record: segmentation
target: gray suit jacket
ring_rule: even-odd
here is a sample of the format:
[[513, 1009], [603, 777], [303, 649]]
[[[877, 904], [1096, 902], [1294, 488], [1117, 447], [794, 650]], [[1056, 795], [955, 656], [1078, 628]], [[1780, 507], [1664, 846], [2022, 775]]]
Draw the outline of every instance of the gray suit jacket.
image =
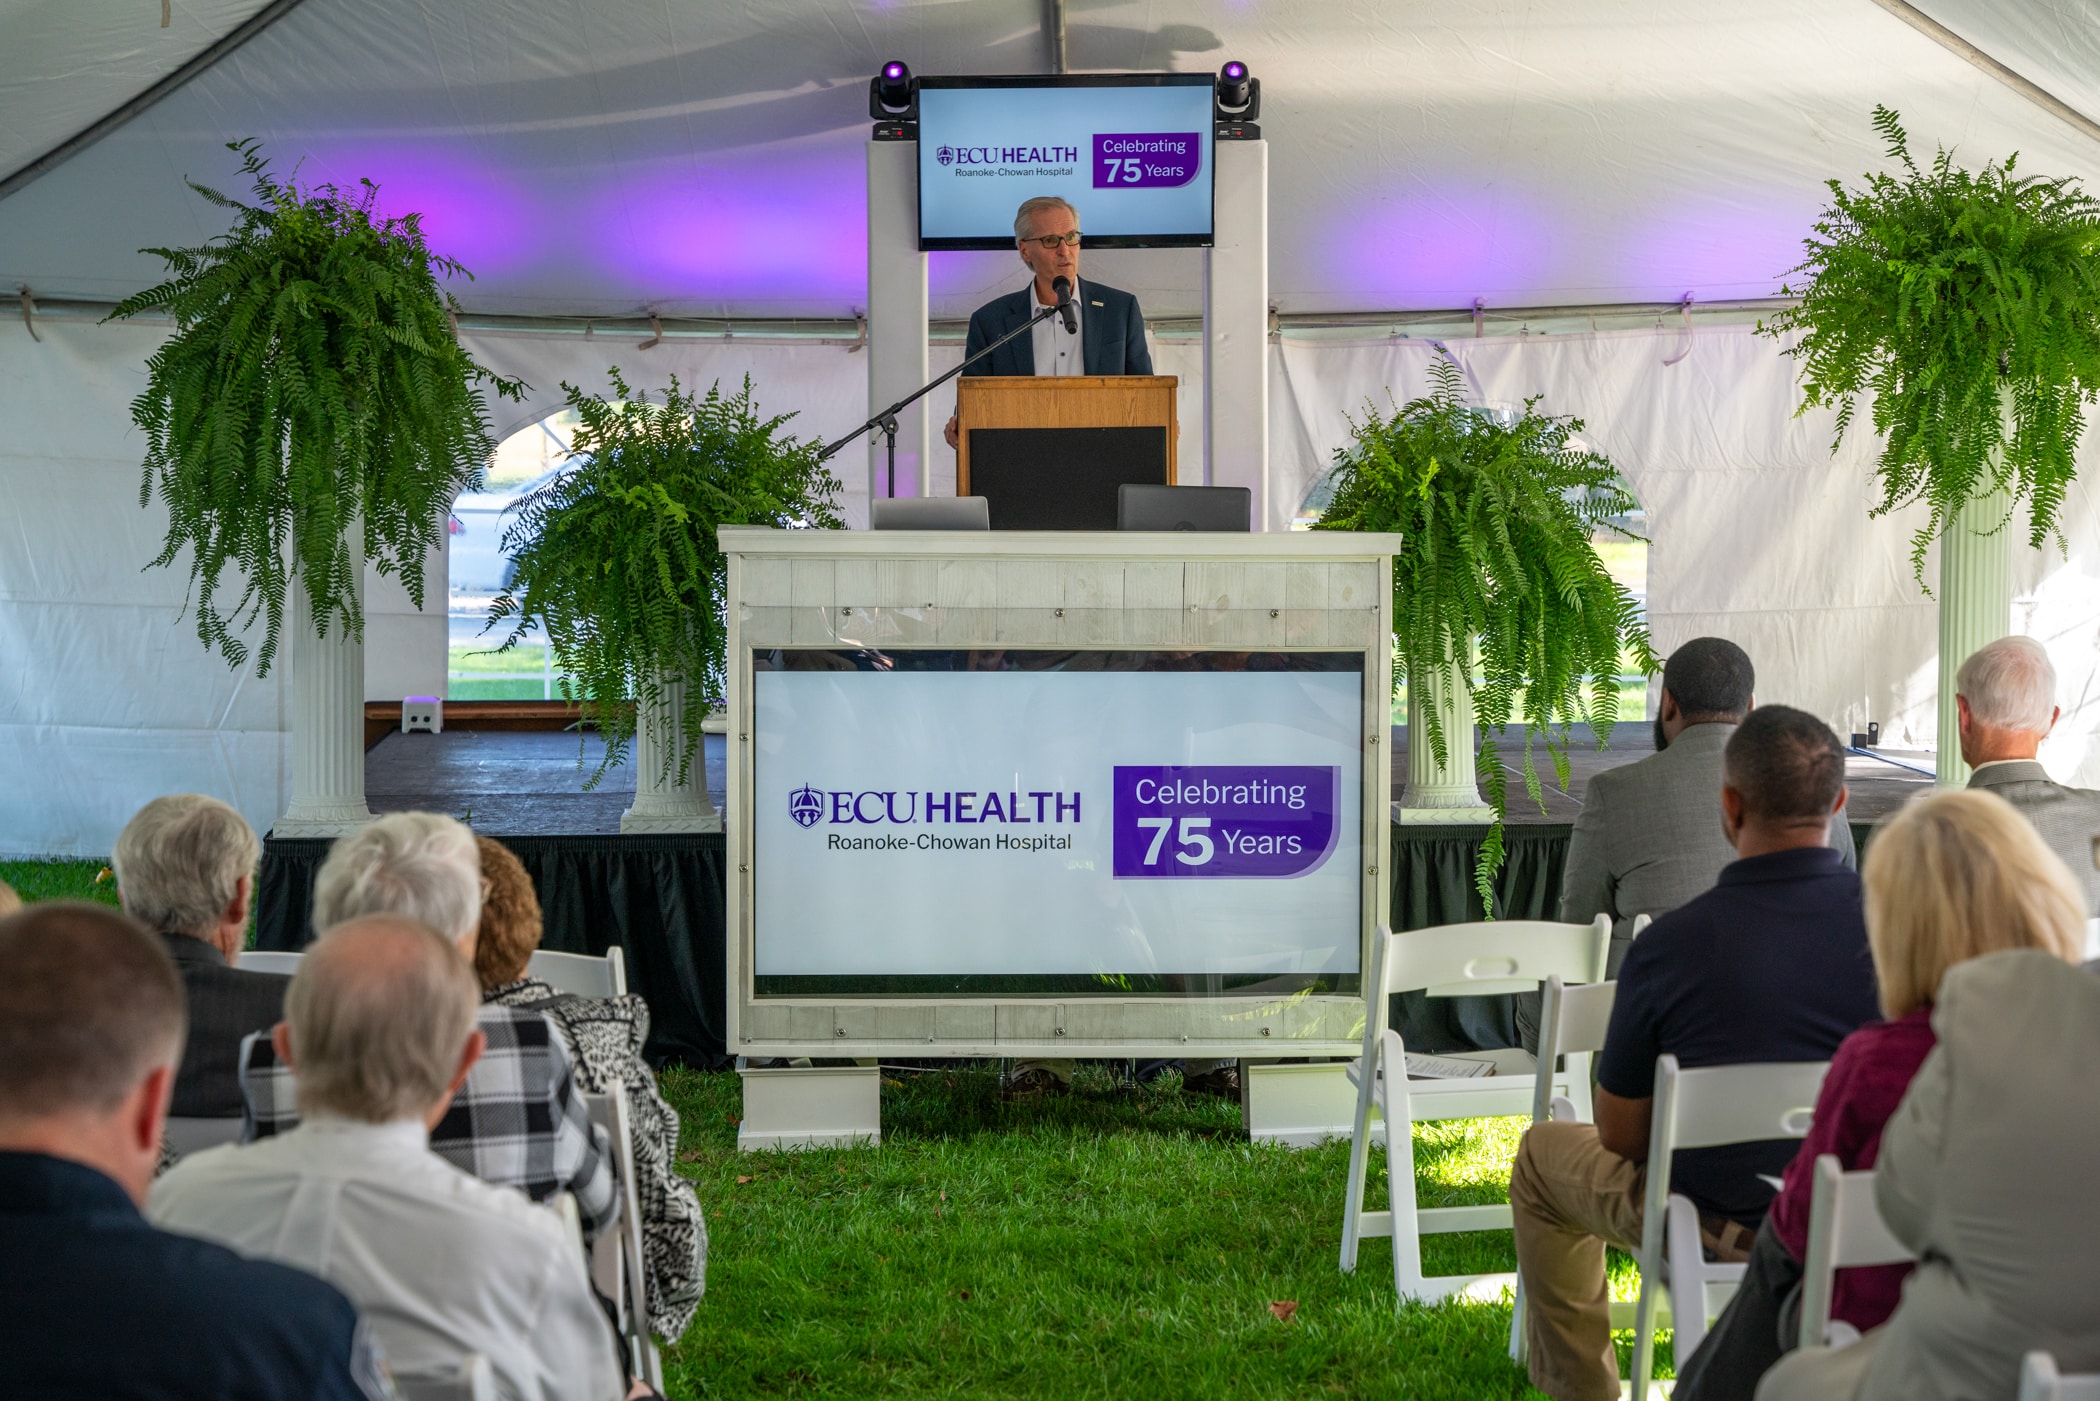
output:
[[181, 1117], [239, 1118], [244, 1112], [238, 1077], [238, 1054], [242, 1040], [249, 1032], [269, 1030], [283, 1016], [283, 1003], [291, 980], [288, 976], [232, 968], [218, 949], [200, 938], [164, 932], [161, 936], [185, 987], [188, 1011], [187, 1035], [169, 1113]]
[[[1736, 725], [1704, 722], [1683, 730], [1667, 748], [1638, 762], [1600, 772], [1589, 782], [1571, 838], [1561, 895], [1559, 919], [1585, 923], [1602, 912], [1615, 922], [1610, 970], [1615, 978], [1637, 914], [1658, 917], [1712, 888], [1722, 868], [1738, 858], [1721, 830], [1720, 799], [1723, 750]], [[1830, 845], [1841, 853], [1848, 868], [1858, 865], [1850, 828], [1842, 815], [1832, 823]]]
[[2093, 1164], [2100, 1159], [2100, 1101], [2093, 1095], [2093, 1067], [2100, 1064], [2100, 978], [2039, 951], [2021, 950], [1972, 959], [1947, 972], [1932, 1019], [1939, 1039], [1885, 1129], [1876, 1165], [1876, 1201], [1890, 1232], [1922, 1258], [1889, 1322], [1849, 1349], [1810, 1349], [1779, 1364], [1758, 1389], [1758, 1399], [1848, 1396], [1864, 1401], [1937, 1401], [2015, 1395], [2022, 1354], [2033, 1349], [2049, 1350], [2064, 1373], [2100, 1371], [2100, 1213], [2092, 1209]]
[[2031, 761], [2008, 761], [1977, 769], [1967, 787], [1993, 792], [2020, 811], [2064, 862], [2086, 893], [2088, 916], [2100, 915], [2100, 869], [2096, 869], [2092, 847], [2093, 838], [2100, 833], [2100, 791], [2056, 785], [2039, 762]]

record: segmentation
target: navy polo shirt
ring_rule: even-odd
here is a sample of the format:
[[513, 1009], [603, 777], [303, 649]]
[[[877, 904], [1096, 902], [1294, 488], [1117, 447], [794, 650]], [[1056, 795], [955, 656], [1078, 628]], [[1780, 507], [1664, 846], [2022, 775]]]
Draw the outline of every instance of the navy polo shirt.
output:
[[[1880, 1016], [1876, 981], [1864, 926], [1860, 880], [1834, 851], [1819, 845], [1742, 859], [1723, 868], [1715, 888], [1655, 920], [1633, 944], [1621, 968], [1612, 1019], [1598, 1065], [1598, 1084], [1613, 1095], [1640, 1100], [1652, 1096], [1657, 1057], [1673, 1053], [1683, 1068], [1745, 1063], [1828, 1061], [1846, 1035]], [[1780, 1140], [1676, 1152], [1671, 1168], [1671, 1187], [1703, 1208], [1755, 1227], [1774, 1195], [1757, 1174], [1779, 1175], [1796, 1154], [1797, 1141]]]
[[0, 1151], [0, 1394], [113, 1398], [212, 1398], [216, 1401], [361, 1401], [383, 1393], [354, 1305], [334, 1286], [288, 1266], [244, 1258], [218, 1245], [160, 1230], [147, 1223], [118, 1183], [86, 1165], [40, 1154]]

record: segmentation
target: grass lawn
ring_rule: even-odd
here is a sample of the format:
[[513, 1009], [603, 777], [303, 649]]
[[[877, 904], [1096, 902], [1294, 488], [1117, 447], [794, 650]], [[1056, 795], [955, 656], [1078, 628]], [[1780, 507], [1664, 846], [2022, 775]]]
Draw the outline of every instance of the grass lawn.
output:
[[[697, 1182], [710, 1227], [709, 1293], [688, 1333], [665, 1357], [673, 1397], [1298, 1397], [1459, 1398], [1536, 1396], [1506, 1355], [1509, 1305], [1394, 1306], [1389, 1244], [1367, 1241], [1353, 1277], [1336, 1269], [1347, 1144], [1302, 1151], [1249, 1145], [1235, 1105], [1178, 1091], [1113, 1092], [1103, 1075], [1068, 1098], [1003, 1105], [990, 1067], [885, 1077], [881, 1148], [741, 1155], [735, 1150], [736, 1076], [667, 1070], [662, 1084], [683, 1118], [682, 1169]], [[1424, 1205], [1502, 1201], [1521, 1120], [1489, 1120], [1417, 1128], [1417, 1185]], [[1506, 1232], [1429, 1237], [1429, 1269], [1440, 1274], [1515, 1268]], [[1629, 1261], [1613, 1256], [1614, 1295], [1631, 1298], [1635, 1277]], [[1385, 1205], [1379, 1156], [1374, 1156], [1373, 1206]], [[1270, 1310], [1280, 1300], [1298, 1305], [1288, 1322]], [[1631, 1348], [1631, 1332], [1619, 1335], [1622, 1370]]]
[[89, 860], [38, 860], [34, 861], [0, 861], [0, 879], [15, 889], [24, 901], [59, 899], [94, 900], [114, 906], [118, 903], [114, 876], [99, 878], [106, 867], [104, 862]]

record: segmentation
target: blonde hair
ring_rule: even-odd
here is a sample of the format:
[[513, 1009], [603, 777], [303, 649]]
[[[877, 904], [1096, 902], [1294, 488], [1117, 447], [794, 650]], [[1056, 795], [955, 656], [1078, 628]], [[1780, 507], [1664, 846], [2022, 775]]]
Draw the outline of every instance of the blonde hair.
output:
[[2010, 949], [2039, 949], [2076, 964], [2083, 956], [2086, 916], [2084, 894], [2069, 871], [2024, 818], [2002, 799], [1984, 790], [1937, 792], [1909, 803], [1876, 830], [1863, 863], [1865, 918], [1885, 1016], [1893, 1020], [1934, 1001], [1942, 977], [1950, 967], [1974, 957]]
[[381, 1123], [422, 1116], [444, 1095], [479, 1012], [479, 989], [468, 961], [452, 941], [424, 925], [396, 917], [356, 918], [326, 933], [301, 961], [284, 1002], [301, 1114], [322, 1110], [362, 1122]]

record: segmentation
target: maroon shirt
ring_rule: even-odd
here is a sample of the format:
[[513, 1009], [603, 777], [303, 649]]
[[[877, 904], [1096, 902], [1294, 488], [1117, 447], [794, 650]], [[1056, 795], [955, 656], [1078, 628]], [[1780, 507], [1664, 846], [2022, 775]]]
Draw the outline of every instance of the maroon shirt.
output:
[[[1928, 1004], [1892, 1022], [1874, 1022], [1849, 1035], [1837, 1049], [1814, 1109], [1814, 1124], [1784, 1174], [1784, 1184], [1769, 1212], [1776, 1235], [1798, 1262], [1805, 1257], [1813, 1188], [1814, 1161], [1820, 1154], [1834, 1154], [1846, 1172], [1873, 1168], [1884, 1129], [1935, 1042]], [[1902, 1282], [1913, 1266], [1904, 1264], [1843, 1269], [1836, 1274], [1831, 1315], [1864, 1332], [1886, 1321], [1900, 1302]]]

